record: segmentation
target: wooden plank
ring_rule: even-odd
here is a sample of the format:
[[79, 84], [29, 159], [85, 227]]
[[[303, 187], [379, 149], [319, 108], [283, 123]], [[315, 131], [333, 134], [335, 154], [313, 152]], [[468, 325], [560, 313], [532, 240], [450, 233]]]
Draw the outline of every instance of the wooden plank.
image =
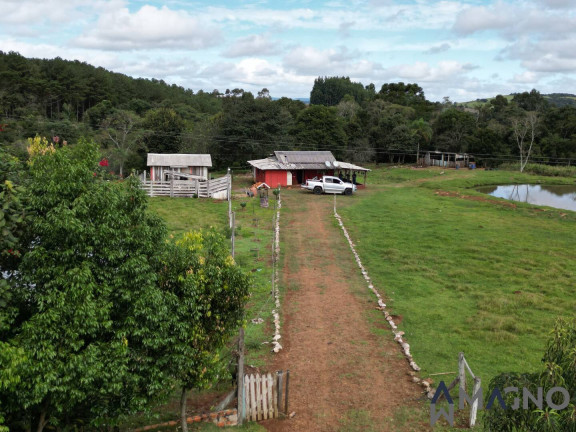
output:
[[249, 376], [245, 374], [244, 381], [244, 418], [246, 419], [250, 419], [251, 407], [250, 395], [249, 386]]
[[251, 413], [251, 420], [256, 422], [257, 418], [257, 409], [255, 391], [255, 380], [256, 382], [254, 375], [250, 374], [250, 391]]
[[[478, 406], [479, 402], [477, 398], [473, 402], [471, 409], [470, 418], [470, 424], [469, 422], [470, 427], [474, 427], [475, 425], [477, 414]], [[480, 391], [481, 385], [481, 379], [479, 378], [475, 378], [475, 381], [473, 391], [473, 397], [478, 393], [476, 392]]]
[[262, 398], [262, 415], [264, 420], [268, 419], [268, 384], [266, 375], [262, 376], [261, 386], [262, 392], [261, 390]]
[[262, 396], [261, 381], [261, 377], [258, 373], [256, 376], [256, 397], [257, 415], [257, 419], [258, 421], [262, 420]]
[[245, 404], [244, 379], [244, 328], [240, 327], [239, 333], [238, 350], [238, 366], [237, 373], [238, 385], [237, 383], [238, 389], [237, 399], [238, 401], [238, 409], [237, 416], [239, 425], [243, 424], [245, 409]]
[[469, 372], [471, 375], [473, 379], [477, 377], [475, 375], [472, 371], [465, 358], [464, 356], [463, 358], [464, 364], [466, 368]]
[[[459, 371], [459, 387], [460, 391], [466, 392], [467, 388], [466, 387], [466, 383], [465, 364], [464, 353], [460, 351], [459, 356], [459, 363], [458, 367]], [[466, 401], [463, 402], [466, 403]]]
[[282, 408], [283, 385], [283, 371], [281, 371], [283, 370], [277, 371], [276, 375], [277, 387], [277, 411], [279, 412]]
[[289, 411], [288, 410], [289, 406], [288, 402], [289, 398], [289, 379], [290, 371], [289, 368], [286, 372], [285, 391], [285, 414], [288, 415], [289, 415]]

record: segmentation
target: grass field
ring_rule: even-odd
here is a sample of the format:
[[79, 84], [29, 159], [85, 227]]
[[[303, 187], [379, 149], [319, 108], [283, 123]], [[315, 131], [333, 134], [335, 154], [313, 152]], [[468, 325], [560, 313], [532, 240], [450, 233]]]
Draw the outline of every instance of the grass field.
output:
[[[386, 297], [390, 312], [401, 317], [400, 329], [404, 331], [416, 361], [423, 369], [421, 376], [457, 370], [458, 352], [463, 351], [475, 373], [481, 377], [485, 387], [495, 374], [506, 371], [533, 371], [538, 369], [548, 333], [557, 317], [573, 316], [576, 311], [576, 299], [573, 277], [576, 272], [576, 255], [573, 250], [576, 239], [576, 213], [510, 202], [485, 196], [472, 188], [483, 185], [522, 183], [575, 184], [573, 178], [538, 176], [507, 171], [419, 169], [374, 166], [368, 177], [368, 188], [351, 197], [337, 198], [338, 209], [376, 286]], [[273, 301], [270, 293], [272, 272], [271, 259], [274, 198], [270, 195], [271, 208], [261, 209], [256, 200], [242, 196], [241, 190], [250, 183], [248, 177], [235, 177], [233, 208], [237, 214], [236, 261], [254, 277], [252, 294], [247, 310], [246, 340], [247, 364], [265, 370], [270, 360], [270, 340], [273, 330], [270, 313]], [[227, 230], [227, 203], [210, 200], [155, 198], [150, 201], [151, 208], [165, 220], [172, 235], [177, 236], [188, 230], [213, 226], [223, 232]], [[422, 422], [426, 422], [427, 406], [423, 406], [422, 412], [399, 412], [396, 424], [408, 431], [415, 415]], [[365, 420], [361, 412], [352, 412], [342, 426], [342, 430], [363, 430]], [[286, 266], [293, 266], [284, 248], [282, 260]], [[252, 324], [252, 318], [263, 318], [263, 324]], [[365, 319], [379, 320], [372, 312]], [[451, 380], [452, 376], [434, 378]], [[290, 232], [282, 232], [283, 240]], [[352, 258], [347, 249], [343, 254]]]
[[547, 336], [556, 318], [574, 316], [576, 300], [573, 276], [576, 272], [576, 255], [572, 246], [576, 243], [576, 213], [521, 204], [514, 205], [505, 201], [486, 197], [467, 188], [482, 184], [570, 182], [574, 179], [551, 179], [504, 171], [462, 170], [417, 170], [390, 168], [370, 174], [373, 185], [361, 193], [339, 210], [377, 287], [388, 297], [387, 303], [394, 314], [402, 316], [401, 329], [405, 331], [416, 361], [423, 369], [423, 375], [457, 370], [458, 352], [463, 351], [474, 371], [487, 383], [495, 374], [506, 371], [535, 371], [539, 366]]

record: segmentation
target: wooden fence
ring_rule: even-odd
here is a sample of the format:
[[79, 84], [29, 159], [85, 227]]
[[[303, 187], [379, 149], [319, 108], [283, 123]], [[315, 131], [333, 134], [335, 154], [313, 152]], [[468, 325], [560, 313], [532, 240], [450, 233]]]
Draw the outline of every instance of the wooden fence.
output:
[[[468, 371], [472, 378], [474, 383], [472, 396], [475, 396], [481, 387], [481, 379], [473, 373], [465, 358], [464, 353], [460, 352], [459, 355], [459, 369], [458, 376], [459, 388], [466, 392], [467, 388], [466, 381], [466, 371]], [[470, 417], [469, 426], [474, 428], [476, 421], [477, 417], [478, 405], [478, 400], [475, 398], [470, 408]]]
[[146, 191], [149, 196], [191, 197], [196, 196], [202, 198], [216, 197], [223, 199], [227, 196], [232, 176], [226, 175], [218, 179], [206, 180], [199, 180], [195, 179], [185, 180], [156, 181], [148, 180], [141, 180], [141, 187]]
[[289, 370], [284, 373], [283, 371], [277, 371], [274, 377], [271, 373], [261, 375], [259, 374], [244, 375], [245, 418], [250, 421], [256, 421], [277, 418], [281, 412], [288, 415], [288, 400]]
[[468, 372], [473, 380], [473, 391], [472, 395], [473, 401], [470, 407], [470, 412], [469, 427], [472, 428], [476, 424], [479, 401], [475, 397], [481, 389], [481, 378], [475, 375], [466, 360], [463, 352], [459, 352], [458, 369], [458, 375], [454, 380], [447, 388], [448, 392], [458, 384], [460, 395], [460, 391], [466, 394], [467, 388], [466, 372]]

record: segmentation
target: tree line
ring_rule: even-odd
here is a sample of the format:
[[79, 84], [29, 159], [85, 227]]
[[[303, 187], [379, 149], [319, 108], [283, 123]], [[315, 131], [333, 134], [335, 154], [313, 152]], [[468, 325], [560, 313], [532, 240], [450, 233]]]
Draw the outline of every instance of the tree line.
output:
[[16, 53], [0, 53], [0, 143], [23, 158], [26, 138], [37, 135], [55, 137], [68, 142], [75, 142], [81, 137], [88, 137], [99, 143], [109, 160], [111, 170], [119, 174], [145, 167], [145, 155], [149, 152], [172, 153], [210, 153], [217, 168], [230, 166], [245, 167], [247, 160], [266, 157], [275, 150], [331, 150], [337, 158], [357, 163], [414, 162], [419, 150], [436, 150], [475, 154], [479, 163], [489, 165], [511, 160], [523, 163], [530, 157], [549, 163], [571, 163], [576, 156], [576, 108], [570, 95], [542, 95], [536, 90], [464, 104], [452, 103], [447, 96], [442, 102], [428, 102], [422, 88], [416, 83], [385, 83], [378, 88], [372, 83], [365, 85], [345, 77], [318, 77], [311, 88], [310, 104], [287, 98], [273, 99], [265, 87], [255, 95], [240, 88], [197, 92], [157, 80], [135, 79], [76, 61], [27, 59]]

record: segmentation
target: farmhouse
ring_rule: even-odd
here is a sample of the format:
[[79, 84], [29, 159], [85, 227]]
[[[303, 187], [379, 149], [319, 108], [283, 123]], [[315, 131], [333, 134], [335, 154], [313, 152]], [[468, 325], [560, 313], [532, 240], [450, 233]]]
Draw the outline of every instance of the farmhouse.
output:
[[253, 176], [255, 181], [266, 183], [272, 187], [297, 185], [306, 182], [306, 180], [325, 175], [336, 175], [341, 174], [351, 179], [354, 172], [363, 173], [365, 180], [368, 169], [344, 162], [338, 162], [330, 151], [275, 151], [273, 155], [264, 159], [247, 161], [253, 168]]
[[147, 158], [147, 165], [150, 170], [150, 178], [154, 181], [164, 181], [169, 180], [170, 174], [176, 172], [184, 174], [181, 178], [204, 180], [208, 180], [208, 169], [212, 167], [211, 155], [207, 154], [168, 154], [148, 153]]

